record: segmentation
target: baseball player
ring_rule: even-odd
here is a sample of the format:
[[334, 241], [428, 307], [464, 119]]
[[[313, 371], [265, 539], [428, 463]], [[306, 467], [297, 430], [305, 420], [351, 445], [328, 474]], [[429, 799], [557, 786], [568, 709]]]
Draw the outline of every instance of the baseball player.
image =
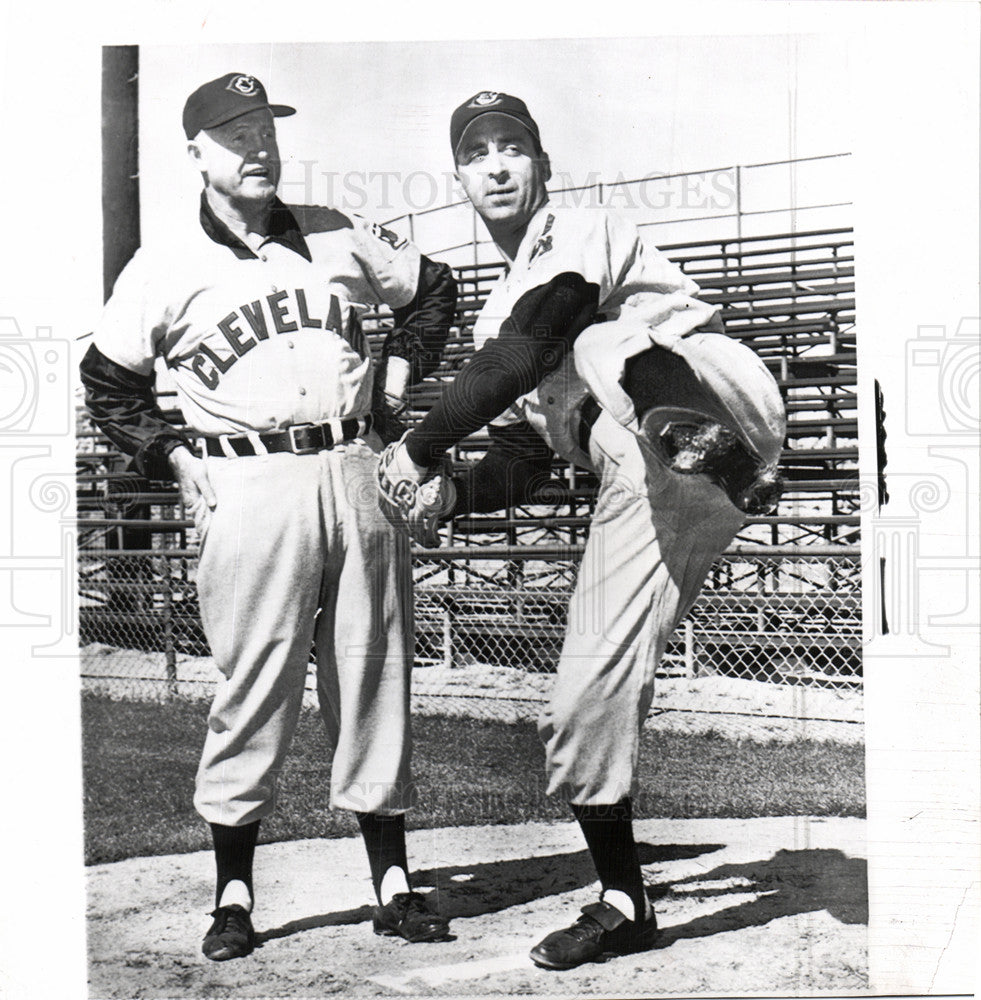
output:
[[643, 243], [635, 227], [604, 207], [566, 208], [550, 201], [545, 187], [551, 172], [536, 123], [522, 100], [500, 92], [479, 92], [452, 114], [450, 136], [457, 177], [505, 259], [506, 271], [491, 291], [473, 329], [476, 352], [418, 427], [386, 451], [380, 467], [383, 503], [402, 497], [402, 515], [420, 517], [408, 508], [434, 481], [445, 449], [487, 424], [491, 442], [484, 458], [450, 490], [430, 489], [430, 512], [445, 503], [451, 516], [531, 502], [548, 478], [552, 453], [595, 472], [601, 485], [571, 607], [553, 692], [538, 726], [545, 745], [549, 793], [563, 793], [580, 825], [602, 885], [601, 899], [586, 906], [575, 924], [547, 935], [530, 952], [537, 966], [569, 969], [609, 952], [622, 953], [648, 948], [656, 937], [656, 920], [646, 895], [633, 837], [631, 804], [641, 728], [651, 704], [655, 669], [674, 628], [692, 605], [712, 564], [744, 521], [745, 513], [772, 505], [780, 487], [776, 466], [785, 432], [785, 411], [774, 379], [752, 351], [723, 334], [717, 309], [697, 299], [697, 286], [659, 252]]
[[[376, 470], [381, 445], [372, 413], [389, 396], [389, 409], [400, 407], [407, 385], [436, 365], [455, 309], [456, 289], [451, 273], [387, 230], [328, 208], [284, 205], [275, 195], [281, 171], [274, 118], [295, 114], [293, 107], [270, 104], [260, 81], [247, 74], [229, 73], [194, 90], [182, 112], [188, 152], [204, 183], [196, 233], [138, 251], [119, 278], [81, 366], [88, 406], [97, 425], [151, 478], [175, 478], [202, 537], [197, 580], [203, 626], [221, 676], [196, 779], [195, 807], [212, 829], [217, 871], [214, 919], [202, 946], [209, 960], [246, 956], [254, 947], [252, 864], [260, 821], [273, 810], [275, 783], [297, 723], [311, 649], [316, 644], [318, 697], [332, 752], [330, 803], [356, 813], [366, 845], [375, 892], [374, 931], [415, 941], [445, 938], [448, 923], [409, 887], [403, 816], [415, 797], [409, 767], [409, 675], [414, 651], [407, 536], [378, 514]], [[375, 374], [359, 316], [377, 302], [391, 306], [396, 323], [385, 343], [382, 371]], [[187, 427], [200, 445], [165, 420], [154, 398], [154, 362], [168, 368]]]

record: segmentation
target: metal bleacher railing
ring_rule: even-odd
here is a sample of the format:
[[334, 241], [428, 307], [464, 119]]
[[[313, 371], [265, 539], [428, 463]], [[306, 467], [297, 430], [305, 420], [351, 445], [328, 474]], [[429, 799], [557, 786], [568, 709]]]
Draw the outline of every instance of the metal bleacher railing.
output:
[[[849, 227], [727, 237], [661, 245], [661, 249], [698, 282], [705, 298], [721, 306], [728, 333], [751, 344], [778, 379], [790, 414], [782, 466], [789, 485], [779, 509], [771, 516], [750, 518], [711, 573], [702, 596], [678, 631], [660, 669], [662, 699], [656, 711], [740, 715], [730, 702], [714, 710], [702, 684], [697, 707], [683, 693], [708, 679], [786, 689], [790, 685], [855, 690], [861, 688], [859, 506], [853, 241]], [[567, 486], [560, 503], [460, 519], [448, 525], [444, 548], [415, 551], [417, 642], [416, 701], [430, 710], [514, 718], [531, 715], [544, 696], [560, 643], [568, 604], [589, 522], [596, 484], [590, 474], [556, 460], [552, 474]], [[214, 676], [198, 619], [195, 588], [196, 536], [172, 486], [135, 480], [80, 410], [78, 431], [79, 561], [83, 666], [88, 686], [111, 694], [142, 697], [206, 692]], [[501, 263], [455, 263], [461, 294], [458, 322], [437, 373], [413, 391], [409, 422], [420, 419], [445, 383], [471, 355], [470, 327]], [[474, 461], [487, 443], [480, 433], [454, 449], [454, 461]], [[369, 339], [376, 348], [390, 319], [382, 311], [365, 318]], [[780, 702], [762, 711], [757, 700], [749, 713], [781, 715]], [[812, 728], [829, 709], [824, 703], [807, 717]], [[795, 698], [794, 715], [801, 719], [801, 700]]]

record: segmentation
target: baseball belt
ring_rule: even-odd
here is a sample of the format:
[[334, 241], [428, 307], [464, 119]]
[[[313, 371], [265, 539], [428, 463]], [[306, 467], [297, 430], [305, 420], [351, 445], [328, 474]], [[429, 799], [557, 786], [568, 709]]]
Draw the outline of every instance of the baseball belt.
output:
[[287, 452], [299, 455], [312, 454], [333, 448], [336, 444], [366, 435], [373, 425], [372, 414], [360, 417], [345, 419], [333, 419], [319, 423], [308, 423], [292, 425], [281, 431], [262, 433], [254, 432], [238, 435], [223, 435], [203, 438], [203, 449], [209, 457], [245, 457], [270, 453]]

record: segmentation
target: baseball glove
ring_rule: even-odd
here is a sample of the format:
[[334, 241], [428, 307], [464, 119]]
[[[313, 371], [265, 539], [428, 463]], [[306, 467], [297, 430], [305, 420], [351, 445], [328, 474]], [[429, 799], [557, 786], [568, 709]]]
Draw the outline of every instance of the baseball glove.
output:
[[456, 490], [450, 472], [448, 460], [442, 465], [429, 470], [421, 481], [400, 474], [396, 468], [399, 450], [404, 448], [405, 434], [399, 441], [390, 445], [382, 452], [378, 468], [379, 506], [391, 523], [406, 527], [413, 541], [426, 548], [437, 548], [441, 543], [438, 529], [442, 520], [446, 518], [456, 503]]

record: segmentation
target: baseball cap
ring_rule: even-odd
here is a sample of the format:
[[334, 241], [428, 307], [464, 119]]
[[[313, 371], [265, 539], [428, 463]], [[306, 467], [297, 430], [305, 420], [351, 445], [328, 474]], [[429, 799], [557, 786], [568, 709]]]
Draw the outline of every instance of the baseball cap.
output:
[[483, 115], [493, 113], [507, 116], [516, 120], [529, 131], [540, 145], [540, 136], [538, 126], [530, 114], [526, 105], [521, 99], [501, 92], [481, 91], [460, 105], [452, 114], [450, 128], [451, 148], [455, 156], [467, 128], [474, 120]]
[[239, 73], [228, 73], [197, 88], [187, 99], [183, 113], [183, 125], [187, 139], [192, 139], [201, 130], [218, 126], [257, 109], [268, 108], [275, 117], [283, 117], [295, 114], [297, 110], [291, 106], [270, 104], [262, 83], [251, 75]]

